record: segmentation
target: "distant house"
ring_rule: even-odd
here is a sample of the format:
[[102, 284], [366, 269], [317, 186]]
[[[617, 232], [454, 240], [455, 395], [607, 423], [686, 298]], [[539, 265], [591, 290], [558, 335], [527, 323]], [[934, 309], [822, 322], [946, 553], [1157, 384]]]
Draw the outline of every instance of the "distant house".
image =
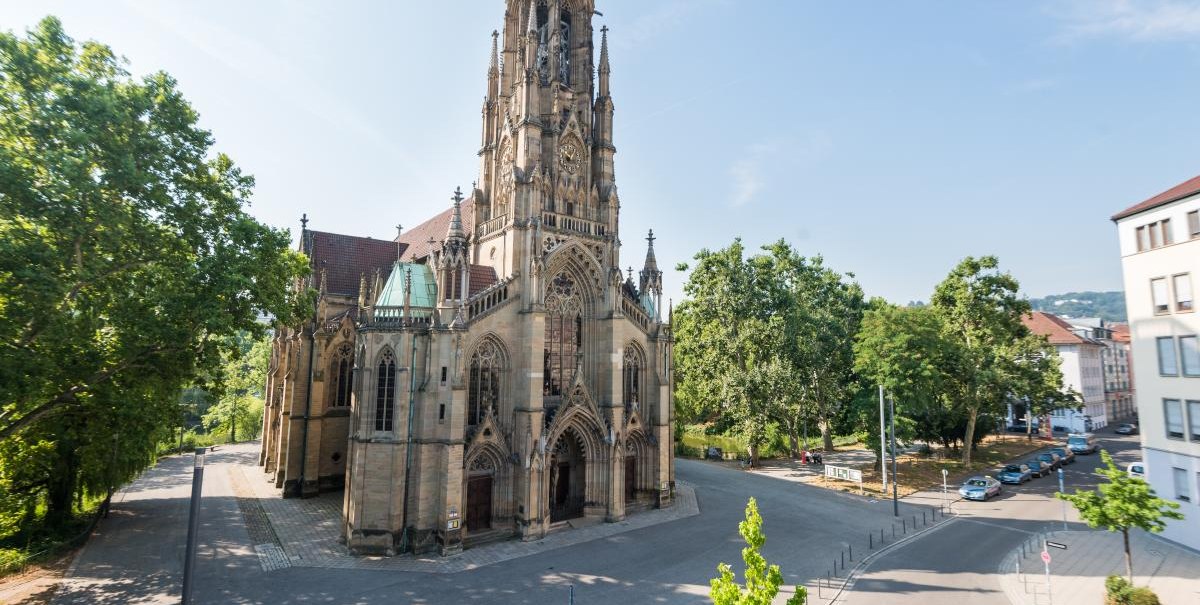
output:
[[[1051, 345], [1055, 347], [1060, 357], [1064, 389], [1076, 393], [1081, 399], [1080, 407], [1057, 410], [1050, 415], [1051, 427], [1069, 432], [1086, 432], [1106, 426], [1109, 420], [1106, 403], [1103, 357], [1107, 348], [1104, 342], [1093, 337], [1092, 330], [1085, 328], [1078, 328], [1056, 315], [1039, 311], [1035, 311], [1021, 319], [1031, 332], [1045, 336]], [[1021, 404], [1009, 405], [1009, 425], [1024, 421], [1025, 412]], [[1039, 423], [1034, 419], [1035, 426]]]
[[1131, 360], [1128, 324], [1108, 322], [1102, 318], [1080, 318], [1067, 320], [1077, 334], [1087, 336], [1105, 345], [1102, 355], [1103, 371], [1103, 385], [1105, 396], [1105, 409], [1110, 422], [1131, 417], [1134, 413], [1133, 396], [1134, 389], [1131, 368]]

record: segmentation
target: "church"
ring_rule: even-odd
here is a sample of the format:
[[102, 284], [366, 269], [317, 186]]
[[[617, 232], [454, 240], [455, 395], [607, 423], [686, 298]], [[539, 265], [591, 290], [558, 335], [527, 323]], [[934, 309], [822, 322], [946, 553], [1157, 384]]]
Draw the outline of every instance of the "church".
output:
[[672, 334], [650, 232], [641, 272], [621, 272], [620, 204], [614, 169], [613, 114], [606, 28], [601, 28], [597, 57], [594, 0], [507, 0], [502, 34], [493, 32], [483, 107], [478, 179], [470, 191], [455, 190], [448, 209], [391, 240], [327, 233], [302, 226], [299, 246], [311, 262], [312, 275], [295, 287], [317, 292], [312, 317], [302, 325], [278, 329], [272, 343], [260, 464], [285, 497], [305, 497], [342, 490], [342, 536], [350, 552], [362, 554], [453, 553], [486, 542], [508, 539], [533, 540], [580, 524], [619, 521], [639, 511], [671, 505], [674, 488], [672, 440]]

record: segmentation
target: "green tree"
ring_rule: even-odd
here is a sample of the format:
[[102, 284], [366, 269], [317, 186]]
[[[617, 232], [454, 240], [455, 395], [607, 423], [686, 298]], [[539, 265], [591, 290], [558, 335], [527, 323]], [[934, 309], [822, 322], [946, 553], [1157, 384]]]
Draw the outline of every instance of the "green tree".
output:
[[[96, 42], [75, 43], [52, 16], [22, 37], [0, 32], [0, 443], [11, 450], [0, 461], [0, 477], [24, 476], [12, 486], [25, 500], [10, 504], [21, 509], [45, 496], [48, 523], [59, 523], [69, 515], [79, 493], [99, 493], [133, 476], [152, 459], [154, 448], [179, 417], [175, 398], [181, 387], [219, 368], [235, 334], [261, 335], [266, 328], [255, 320], [264, 312], [290, 322], [312, 297], [291, 287], [307, 269], [302, 255], [289, 251], [290, 235], [257, 222], [245, 210], [253, 183], [226, 155], [212, 151], [212, 135], [197, 126], [197, 115], [165, 72], [134, 80], [109, 48]], [[24, 448], [39, 448], [49, 468], [35, 477], [13, 466], [25, 457]], [[11, 491], [0, 502], [11, 502]]]
[[[1022, 340], [1031, 336], [1021, 321], [1022, 316], [1029, 313], [1029, 304], [1019, 296], [1019, 283], [1010, 273], [998, 271], [999, 261], [991, 255], [979, 258], [968, 257], [959, 263], [936, 288], [930, 305], [942, 319], [945, 337], [955, 345], [960, 360], [946, 382], [945, 394], [951, 404], [960, 409], [966, 418], [962, 458], [964, 465], [969, 467], [975, 439], [976, 424], [981, 414], [999, 414], [1011, 398], [1023, 398], [1032, 387], [1023, 379], [1031, 375], [1024, 369], [1036, 358], [1029, 353], [1036, 343]], [[1044, 351], [1043, 358], [1055, 356], [1053, 349]]]
[[1184, 516], [1176, 510], [1180, 504], [1159, 498], [1149, 484], [1140, 478], [1131, 477], [1117, 466], [1106, 449], [1100, 451], [1104, 467], [1096, 470], [1096, 474], [1105, 479], [1095, 490], [1078, 490], [1073, 494], [1056, 493], [1056, 497], [1068, 501], [1079, 511], [1080, 515], [1090, 527], [1104, 527], [1109, 531], [1121, 531], [1123, 536], [1127, 577], [1129, 582], [1133, 582], [1133, 569], [1129, 538], [1129, 529], [1136, 528], [1157, 534], [1166, 528], [1166, 519], [1182, 520]]
[[235, 443], [237, 435], [244, 439], [254, 439], [261, 429], [266, 374], [270, 353], [270, 340], [268, 335], [252, 341], [244, 336], [238, 336], [239, 345], [228, 352], [218, 382], [220, 389], [216, 404], [210, 407], [203, 416], [203, 422], [210, 432], [230, 435], [230, 441]]
[[[745, 586], [738, 583], [730, 565], [723, 563], [718, 564], [719, 577], [710, 581], [710, 597], [715, 605], [770, 605], [783, 584], [783, 577], [778, 565], [770, 565], [759, 551], [767, 539], [762, 530], [762, 518], [758, 511], [756, 500], [750, 497], [745, 512], [745, 520], [739, 523], [739, 533], [748, 545], [741, 550], [745, 568]], [[794, 595], [785, 602], [789, 605], [801, 605], [806, 601], [807, 591], [804, 586], [797, 586]]]

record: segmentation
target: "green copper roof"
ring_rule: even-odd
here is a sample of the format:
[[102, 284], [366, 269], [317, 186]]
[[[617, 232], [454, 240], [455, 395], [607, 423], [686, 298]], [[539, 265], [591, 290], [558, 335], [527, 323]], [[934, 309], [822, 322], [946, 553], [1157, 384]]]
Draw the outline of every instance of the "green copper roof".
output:
[[436, 282], [432, 272], [426, 264], [396, 262], [376, 301], [376, 314], [382, 313], [402, 316], [405, 289], [404, 284], [406, 273], [411, 272], [411, 295], [409, 303], [413, 317], [428, 317], [436, 304]]
[[652, 320], [656, 317], [656, 313], [653, 299], [648, 292], [641, 295], [640, 303], [643, 308], [648, 314]]

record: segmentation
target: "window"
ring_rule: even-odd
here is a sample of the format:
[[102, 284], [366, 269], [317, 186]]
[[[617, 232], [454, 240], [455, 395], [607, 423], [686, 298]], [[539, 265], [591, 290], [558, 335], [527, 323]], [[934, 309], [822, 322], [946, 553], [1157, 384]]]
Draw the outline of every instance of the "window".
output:
[[1186, 502], [1190, 502], [1190, 485], [1188, 481], [1188, 474], [1185, 469], [1177, 468], [1173, 468], [1173, 474], [1176, 499]]
[[545, 298], [546, 318], [543, 363], [543, 396], [559, 397], [570, 384], [579, 361], [576, 357], [581, 353], [582, 333], [582, 303], [579, 291], [572, 279], [565, 274], [559, 274], [550, 283]]
[[1200, 401], [1191, 400], [1187, 401], [1189, 424], [1190, 439], [1195, 442], [1200, 442]]
[[1159, 231], [1157, 223], [1151, 223], [1148, 227], [1149, 238], [1150, 242], [1150, 248], [1153, 249], [1160, 246]]
[[1200, 376], [1200, 344], [1198, 344], [1197, 335], [1179, 336], [1179, 343], [1181, 355], [1182, 367], [1182, 375], [1195, 377]]
[[623, 401], [627, 409], [631, 409], [639, 404], [641, 400], [640, 391], [642, 380], [642, 371], [645, 365], [643, 356], [640, 350], [632, 345], [625, 347], [623, 371], [623, 390], [624, 394]]
[[497, 343], [489, 338], [485, 340], [479, 345], [471, 356], [468, 391], [468, 407], [467, 424], [472, 426], [478, 424], [490, 410], [494, 411], [498, 405], [503, 365], [503, 353]]
[[1175, 311], [1191, 311], [1193, 308], [1193, 296], [1190, 275], [1185, 273], [1173, 276], [1173, 283], [1175, 298]]
[[1162, 233], [1162, 245], [1169, 245], [1173, 243], [1173, 239], [1170, 224], [1170, 219], [1164, 219], [1160, 222]]
[[1159, 371], [1161, 376], [1178, 376], [1178, 365], [1174, 337], [1160, 337], [1156, 339], [1158, 351]]
[[1136, 234], [1137, 250], [1140, 252], [1148, 249], [1149, 247], [1147, 237], [1147, 230], [1145, 226], [1136, 227]]
[[1200, 238], [1200, 210], [1192, 211], [1187, 214], [1187, 226], [1190, 239]]
[[330, 398], [330, 405], [334, 407], [343, 407], [349, 405], [352, 385], [352, 350], [350, 344], [343, 344], [335, 354], [330, 370], [331, 383]]
[[375, 431], [393, 431], [393, 424], [395, 393], [395, 362], [393, 352], [389, 349], [384, 351], [377, 368], [377, 379], [375, 421]]
[[1182, 439], [1184, 435], [1183, 430], [1183, 410], [1180, 400], [1176, 399], [1164, 399], [1164, 406], [1166, 425], [1166, 430], [1168, 438]]
[[1151, 280], [1152, 294], [1152, 300], [1155, 314], [1161, 314], [1168, 313], [1170, 309], [1167, 283], [1165, 278], [1155, 278]]

